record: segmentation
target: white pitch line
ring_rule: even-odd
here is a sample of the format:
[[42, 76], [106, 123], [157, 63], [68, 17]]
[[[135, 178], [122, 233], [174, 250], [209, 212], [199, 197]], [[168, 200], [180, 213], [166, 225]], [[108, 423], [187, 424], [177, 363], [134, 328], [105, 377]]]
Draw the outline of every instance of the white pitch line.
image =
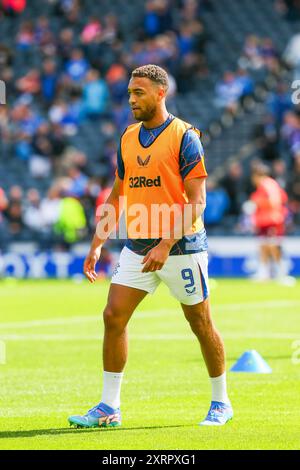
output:
[[101, 319], [101, 315], [83, 316], [65, 317], [61, 317], [49, 319], [35, 320], [31, 320], [19, 322], [14, 322], [0, 323], [0, 328], [7, 329], [32, 328], [36, 327], [51, 326], [82, 323], [94, 322]]
[[212, 309], [220, 309], [228, 311], [235, 310], [240, 310], [244, 309], [246, 310], [255, 308], [258, 309], [268, 308], [279, 309], [286, 307], [300, 306], [300, 301], [282, 300], [277, 301], [265, 301], [257, 302], [239, 303], [227, 304], [219, 305], [221, 304], [212, 305]]
[[[80, 342], [89, 341], [99, 341], [103, 339], [100, 333], [97, 335], [84, 335], [62, 334], [27, 334], [29, 335], [8, 334], [0, 335], [0, 339], [4, 341], [28, 341], [32, 342], [53, 341], [76, 341]], [[239, 339], [243, 338], [256, 339], [283, 339], [294, 340], [300, 337], [300, 333], [279, 333], [275, 332], [263, 333], [248, 332], [246, 333], [223, 333], [222, 337], [226, 339]], [[130, 339], [146, 341], [151, 341], [155, 340], [164, 341], [191, 341], [196, 338], [191, 334], [184, 335], [176, 334], [129, 334]]]
[[[0, 328], [5, 330], [8, 329], [23, 329], [47, 326], [81, 324], [85, 323], [102, 321], [102, 312], [97, 315], [85, 315], [70, 317], [62, 317], [46, 319], [10, 322], [0, 322]], [[269, 308], [278, 310], [287, 307], [300, 306], [300, 301], [280, 300], [282, 301], [268, 301], [245, 303], [217, 304], [212, 306], [212, 310], [231, 311], [241, 310], [245, 311], [255, 309], [265, 309]], [[181, 308], [179, 307], [176, 309], [158, 309], [140, 312], [136, 311], [134, 315], [134, 319], [145, 318], [159, 317], [164, 315], [181, 314]]]

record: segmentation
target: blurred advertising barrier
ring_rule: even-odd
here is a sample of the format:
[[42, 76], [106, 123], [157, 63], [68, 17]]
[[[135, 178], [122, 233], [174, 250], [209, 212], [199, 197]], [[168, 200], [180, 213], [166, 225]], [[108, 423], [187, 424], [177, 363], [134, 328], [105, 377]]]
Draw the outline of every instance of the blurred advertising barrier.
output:
[[[11, 244], [9, 251], [0, 253], [0, 277], [33, 278], [56, 278], [81, 277], [84, 258], [89, 249], [89, 244], [75, 244], [70, 252], [56, 252], [52, 251], [42, 252], [38, 251], [34, 244], [16, 244]], [[209, 275], [215, 277], [248, 277], [257, 271], [259, 239], [251, 237], [212, 237], [208, 237], [209, 252]], [[282, 239], [283, 255], [289, 274], [293, 276], [300, 276], [300, 237], [286, 237]], [[106, 266], [104, 271], [109, 277], [118, 258], [118, 253], [112, 252], [113, 262], [111, 266]]]

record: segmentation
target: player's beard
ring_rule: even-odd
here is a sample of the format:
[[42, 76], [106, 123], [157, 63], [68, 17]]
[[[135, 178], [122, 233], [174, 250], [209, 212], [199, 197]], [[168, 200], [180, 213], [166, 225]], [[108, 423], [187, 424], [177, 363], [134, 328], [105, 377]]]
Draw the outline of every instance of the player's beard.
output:
[[146, 122], [152, 120], [156, 113], [157, 108], [154, 104], [151, 108], [151, 106], [147, 107], [147, 109], [140, 112], [139, 116], [135, 116], [135, 118], [137, 121], [141, 121]]

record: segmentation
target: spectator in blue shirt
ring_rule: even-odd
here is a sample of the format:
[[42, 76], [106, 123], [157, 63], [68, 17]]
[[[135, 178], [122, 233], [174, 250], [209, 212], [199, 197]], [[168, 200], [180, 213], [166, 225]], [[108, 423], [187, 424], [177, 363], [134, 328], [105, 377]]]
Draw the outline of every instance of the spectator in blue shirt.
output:
[[205, 224], [213, 226], [220, 224], [222, 220], [230, 205], [229, 198], [226, 192], [223, 188], [218, 187], [215, 181], [210, 178], [207, 182], [207, 190], [206, 207], [204, 215]]
[[225, 72], [223, 80], [216, 84], [216, 94], [217, 96], [215, 102], [216, 106], [226, 109], [230, 112], [235, 113], [237, 109], [238, 102], [241, 96], [241, 88], [240, 83], [238, 83], [237, 79], [234, 73], [230, 72]]
[[145, 32], [148, 37], [153, 37], [164, 32], [172, 29], [172, 24], [171, 5], [168, 0], [147, 0], [145, 7], [144, 20], [144, 28]]
[[109, 96], [108, 86], [104, 80], [100, 78], [100, 75], [98, 71], [92, 68], [88, 73], [86, 78], [86, 82], [83, 89], [83, 114], [88, 117], [93, 118], [98, 118], [105, 113], [107, 107]]
[[67, 75], [73, 82], [78, 82], [76, 83], [83, 81], [90, 67], [88, 62], [84, 57], [83, 52], [79, 49], [77, 48], [72, 51], [70, 60], [67, 63], [65, 68]]
[[254, 91], [254, 84], [252, 78], [251, 78], [246, 70], [242, 68], [241, 68], [237, 70], [236, 82], [240, 87], [240, 89], [241, 97], [245, 97], [251, 95]]
[[268, 98], [267, 103], [268, 110], [272, 116], [277, 126], [281, 125], [283, 121], [283, 117], [286, 112], [292, 109], [291, 93], [287, 89], [286, 85], [283, 83], [279, 83], [275, 92], [271, 92]]
[[79, 198], [85, 195], [88, 183], [88, 177], [81, 172], [80, 169], [75, 166], [69, 169], [68, 174], [68, 175], [70, 179], [71, 180], [70, 185], [67, 191], [68, 195], [70, 195]]
[[54, 61], [49, 59], [44, 61], [43, 66], [43, 70], [41, 78], [41, 89], [43, 97], [47, 103], [51, 103], [55, 97], [57, 86], [58, 79], [58, 75], [56, 69], [56, 65]]

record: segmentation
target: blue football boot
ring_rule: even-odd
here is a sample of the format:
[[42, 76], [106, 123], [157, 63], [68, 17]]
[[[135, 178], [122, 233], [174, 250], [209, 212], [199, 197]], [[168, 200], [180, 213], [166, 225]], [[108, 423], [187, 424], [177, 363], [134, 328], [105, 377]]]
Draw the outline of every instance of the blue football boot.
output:
[[233, 418], [233, 410], [230, 404], [225, 403], [216, 401], [212, 401], [210, 408], [206, 417], [199, 425], [206, 426], [218, 426], [223, 425]]
[[80, 415], [70, 416], [68, 419], [70, 425], [79, 428], [85, 428], [108, 427], [116, 427], [121, 425], [121, 413], [119, 408], [117, 409], [112, 408], [105, 404], [101, 402], [89, 410], [85, 415], [81, 416]]

